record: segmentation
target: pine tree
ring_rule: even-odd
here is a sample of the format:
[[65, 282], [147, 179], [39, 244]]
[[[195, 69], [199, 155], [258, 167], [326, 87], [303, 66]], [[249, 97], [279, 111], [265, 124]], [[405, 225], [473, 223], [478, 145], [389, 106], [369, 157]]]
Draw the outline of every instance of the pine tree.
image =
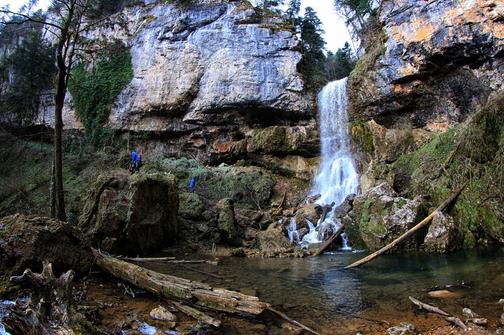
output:
[[353, 58], [353, 52], [348, 42], [346, 42], [343, 48], [338, 49], [335, 54], [329, 52], [327, 56], [326, 66], [325, 66], [327, 78], [331, 81], [334, 80], [341, 79], [348, 76], [353, 69], [355, 65]]
[[304, 55], [303, 59], [300, 65], [300, 70], [306, 76], [308, 89], [317, 90], [324, 85], [327, 81], [325, 73], [325, 57], [323, 51], [325, 44], [325, 42], [321, 34], [323, 34], [322, 24], [315, 11], [310, 7], [305, 8], [305, 14], [301, 21], [301, 38], [303, 47]]

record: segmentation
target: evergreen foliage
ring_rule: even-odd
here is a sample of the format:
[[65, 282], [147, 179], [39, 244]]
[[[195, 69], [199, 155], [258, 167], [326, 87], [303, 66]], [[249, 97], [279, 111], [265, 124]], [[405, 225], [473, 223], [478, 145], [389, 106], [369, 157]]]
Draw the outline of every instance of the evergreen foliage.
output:
[[288, 7], [286, 13], [287, 18], [288, 18], [295, 26], [297, 21], [299, 14], [301, 6], [301, 0], [289, 0]]
[[69, 83], [69, 89], [72, 95], [75, 108], [78, 116], [86, 130], [86, 135], [89, 141], [94, 145], [102, 145], [107, 138], [107, 131], [104, 130], [103, 125], [108, 119], [111, 109], [114, 100], [124, 87], [131, 81], [133, 74], [131, 62], [131, 56], [128, 50], [120, 42], [116, 42], [100, 55], [99, 59], [91, 70], [86, 69], [84, 62], [77, 65], [73, 71]]
[[[30, 120], [37, 115], [39, 102], [40, 92], [48, 87], [52, 87], [52, 82], [56, 73], [54, 50], [47, 42], [42, 39], [40, 30], [29, 30], [22, 38], [20, 45], [9, 55], [0, 62], [0, 69], [3, 82], [8, 82], [9, 86], [2, 90], [0, 97], [0, 113], [7, 114], [10, 120], [20, 122], [27, 119]], [[9, 36], [13, 37], [8, 30], [9, 26], [2, 30], [2, 37], [7, 38]]]
[[325, 56], [323, 52], [325, 42], [322, 36], [323, 31], [321, 22], [313, 8], [307, 7], [305, 10], [305, 14], [301, 21], [301, 38], [303, 45], [304, 56], [299, 66], [299, 70], [305, 77], [307, 83], [307, 87], [309, 90], [318, 91], [327, 81], [325, 73]]
[[326, 65], [326, 76], [329, 81], [341, 79], [349, 76], [355, 66], [355, 62], [353, 59], [353, 53], [351, 48], [348, 42], [346, 42], [343, 48], [338, 49], [336, 53], [328, 52], [327, 56]]

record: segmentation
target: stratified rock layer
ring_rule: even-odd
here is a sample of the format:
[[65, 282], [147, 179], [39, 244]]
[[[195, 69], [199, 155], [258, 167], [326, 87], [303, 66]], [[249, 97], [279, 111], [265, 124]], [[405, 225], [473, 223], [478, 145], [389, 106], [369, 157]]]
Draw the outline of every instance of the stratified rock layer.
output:
[[433, 131], [444, 131], [450, 126], [463, 120], [485, 102], [489, 93], [503, 87], [504, 53], [504, 4], [498, 1], [482, 0], [472, 0], [456, 1], [449, 0], [427, 1], [405, 0], [385, 0], [380, 11], [379, 24], [383, 27], [381, 35], [376, 38], [367, 55], [359, 63], [350, 80], [352, 91], [350, 98], [351, 113], [354, 118], [365, 119], [370, 118], [387, 127], [408, 128], [423, 128]]
[[[215, 1], [199, 0], [188, 6], [160, 1], [138, 4], [106, 18], [92, 30], [86, 33], [87, 48], [94, 50], [118, 41], [131, 49], [133, 78], [115, 100], [106, 126], [129, 133], [131, 142], [149, 152], [178, 157], [191, 153], [206, 163], [234, 162], [251, 154], [295, 155], [306, 157], [316, 156], [318, 152], [318, 140], [314, 96], [307, 92], [303, 78], [296, 68], [302, 57], [300, 42], [292, 27], [281, 18], [251, 6], [248, 1]], [[65, 127], [70, 128], [83, 128], [75, 116], [69, 96], [64, 113]], [[53, 108], [50, 103], [42, 105], [40, 121], [45, 120], [51, 125]]]

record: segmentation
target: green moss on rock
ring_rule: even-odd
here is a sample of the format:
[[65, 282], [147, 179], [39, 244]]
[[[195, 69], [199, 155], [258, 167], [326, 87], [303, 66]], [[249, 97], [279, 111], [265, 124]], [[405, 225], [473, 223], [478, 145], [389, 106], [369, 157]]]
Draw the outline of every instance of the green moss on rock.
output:
[[485, 108], [478, 112], [467, 125], [462, 125], [439, 135], [429, 142], [413, 152], [406, 155], [402, 155], [392, 166], [395, 188], [406, 193], [411, 197], [420, 194], [429, 195], [432, 207], [436, 206], [448, 197], [452, 190], [466, 182], [467, 186], [456, 202], [451, 212], [459, 229], [463, 235], [463, 244], [465, 248], [477, 246], [480, 240], [504, 243], [504, 212], [502, 208], [502, 194], [504, 194], [504, 119], [504, 93], [500, 92], [488, 102]]

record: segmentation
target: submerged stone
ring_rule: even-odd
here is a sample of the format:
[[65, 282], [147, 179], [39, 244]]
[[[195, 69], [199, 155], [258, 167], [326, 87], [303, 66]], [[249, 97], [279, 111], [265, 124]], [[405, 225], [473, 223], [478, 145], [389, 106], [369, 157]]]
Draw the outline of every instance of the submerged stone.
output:
[[391, 327], [387, 329], [386, 334], [389, 335], [415, 335], [417, 334], [415, 325], [414, 325], [410, 323], [401, 323], [399, 326]]

